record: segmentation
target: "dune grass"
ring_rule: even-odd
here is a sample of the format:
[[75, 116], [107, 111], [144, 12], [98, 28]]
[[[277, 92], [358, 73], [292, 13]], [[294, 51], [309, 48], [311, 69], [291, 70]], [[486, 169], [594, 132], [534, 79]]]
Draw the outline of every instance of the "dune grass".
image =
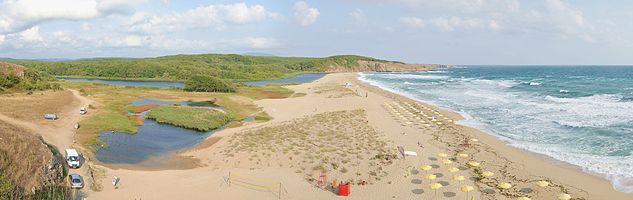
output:
[[185, 106], [167, 105], [161, 106], [151, 110], [146, 114], [147, 118], [156, 120], [157, 122], [169, 124], [180, 127], [197, 130], [198, 131], [209, 131], [220, 127], [233, 120], [233, 114], [215, 109]]

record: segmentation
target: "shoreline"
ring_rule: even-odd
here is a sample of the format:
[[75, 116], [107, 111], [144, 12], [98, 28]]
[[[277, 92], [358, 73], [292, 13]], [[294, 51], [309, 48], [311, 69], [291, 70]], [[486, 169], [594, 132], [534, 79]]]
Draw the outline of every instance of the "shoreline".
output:
[[[445, 112], [449, 112], [459, 116], [460, 118], [454, 122], [455, 124], [475, 130], [479, 135], [487, 138], [486, 140], [497, 144], [494, 145], [497, 149], [509, 149], [501, 147], [508, 147], [511, 149], [519, 151], [518, 154], [525, 154], [524, 160], [541, 161], [547, 165], [547, 167], [556, 171], [568, 171], [569, 174], [573, 174], [576, 178], [584, 180], [592, 180], [598, 182], [590, 185], [578, 184], [581, 188], [585, 187], [589, 188], [598, 185], [600, 189], [592, 189], [586, 190], [590, 197], [600, 196], [601, 197], [596, 199], [602, 199], [602, 197], [606, 197], [610, 199], [628, 199], [633, 198], [633, 193], [627, 193], [616, 190], [615, 189], [612, 182], [606, 178], [604, 174], [598, 174], [586, 171], [580, 166], [574, 165], [565, 161], [559, 160], [547, 155], [534, 152], [515, 146], [507, 139], [488, 130], [483, 130], [479, 127], [469, 126], [468, 124], [460, 123], [468, 119], [461, 114], [460, 112], [434, 104], [434, 103], [412, 97], [405, 94], [364, 79], [361, 73], [357, 73], [356, 79], [360, 84], [390, 93], [399, 97], [408, 99], [435, 107]], [[569, 175], [565, 178], [561, 175], [554, 172], [548, 172], [550, 173], [545, 173], [547, 177], [558, 177], [571, 180], [569, 183], [581, 180], [569, 179]], [[529, 165], [530, 168], [539, 168], [535, 165]], [[593, 194], [588, 191], [602, 191]], [[580, 177], [576, 177], [576, 175], [580, 175]]]

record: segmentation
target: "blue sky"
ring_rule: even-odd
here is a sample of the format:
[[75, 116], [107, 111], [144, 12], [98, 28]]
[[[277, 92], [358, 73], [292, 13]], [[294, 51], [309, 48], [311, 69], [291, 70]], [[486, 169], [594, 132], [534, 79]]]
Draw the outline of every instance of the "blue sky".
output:
[[254, 52], [285, 56], [326, 56], [340, 54], [355, 54], [414, 63], [474, 64], [633, 64], [633, 11], [633, 2], [621, 0], [591, 1], [587, 0], [332, 0], [292, 1], [288, 0], [266, 1], [231, 1], [117, 0], [0, 0], [0, 57], [27, 58], [145, 57], [178, 54], [209, 53], [243, 53]]

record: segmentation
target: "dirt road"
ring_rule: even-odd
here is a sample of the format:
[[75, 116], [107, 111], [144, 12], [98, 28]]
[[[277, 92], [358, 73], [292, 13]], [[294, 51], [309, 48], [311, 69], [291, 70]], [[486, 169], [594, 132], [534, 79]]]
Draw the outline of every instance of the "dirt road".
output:
[[[26, 121], [7, 116], [7, 115], [0, 114], [0, 120], [5, 122], [28, 130], [32, 133], [42, 136], [45, 142], [56, 147], [59, 151], [63, 153], [64, 149], [71, 148], [75, 145], [74, 140], [75, 129], [74, 126], [83, 118], [88, 116], [79, 114], [79, 109], [82, 107], [86, 107], [92, 102], [87, 98], [81, 96], [79, 92], [75, 90], [69, 90], [78, 101], [71, 102], [74, 105], [69, 105], [60, 113], [55, 113], [62, 118], [56, 120], [52, 120], [45, 124], [38, 123], [30, 121]], [[80, 169], [71, 169], [70, 173], [78, 173], [85, 177], [86, 173], [85, 167]]]

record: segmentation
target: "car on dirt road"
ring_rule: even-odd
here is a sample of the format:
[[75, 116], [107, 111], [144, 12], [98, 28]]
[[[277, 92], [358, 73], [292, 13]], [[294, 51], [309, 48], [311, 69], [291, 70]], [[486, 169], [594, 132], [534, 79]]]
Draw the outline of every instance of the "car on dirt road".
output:
[[71, 188], [76, 189], [80, 189], [84, 187], [84, 184], [83, 179], [80, 175], [76, 173], [73, 173], [69, 175], [69, 181], [71, 185]]
[[55, 114], [45, 114], [44, 117], [44, 119], [53, 120], [57, 120], [58, 118], [59, 117]]
[[79, 112], [82, 116], [83, 115], [87, 113], [87, 109], [85, 107], [81, 107], [83, 108], [80, 108]]
[[66, 159], [67, 163], [70, 168], [79, 168], [81, 165], [80, 156], [78, 152], [74, 149], [66, 149], [65, 151], [66, 155]]

